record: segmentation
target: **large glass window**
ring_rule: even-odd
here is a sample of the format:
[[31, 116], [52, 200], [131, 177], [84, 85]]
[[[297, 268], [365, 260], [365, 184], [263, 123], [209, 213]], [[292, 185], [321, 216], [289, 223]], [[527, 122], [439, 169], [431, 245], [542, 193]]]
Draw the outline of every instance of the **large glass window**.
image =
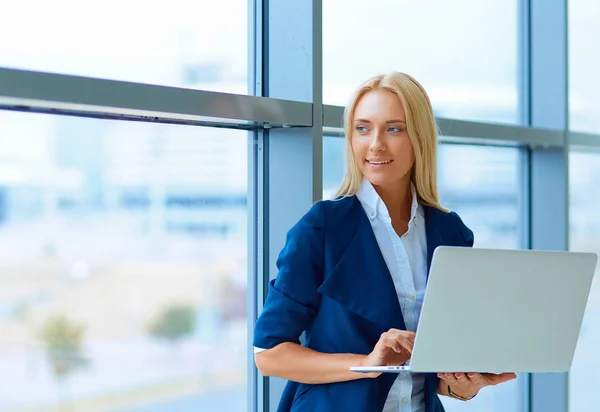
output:
[[[522, 247], [520, 224], [520, 175], [519, 171], [520, 157], [519, 149], [513, 148], [441, 144], [439, 148], [438, 173], [438, 183], [441, 204], [459, 214], [467, 226], [473, 230], [475, 237], [475, 247], [513, 249]], [[523, 411], [526, 404], [527, 375], [519, 374], [517, 379], [492, 388], [484, 388], [476, 398], [466, 404], [446, 397], [442, 398], [447, 412], [478, 412], [482, 411], [497, 412], [512, 411], [516, 412]]]
[[0, 112], [0, 329], [0, 409], [23, 412], [47, 410], [92, 411], [133, 412], [212, 410], [244, 411], [246, 407], [247, 324], [246, 314], [247, 254], [247, 132], [219, 129], [113, 121], [6, 112]]
[[0, 66], [172, 86], [247, 94], [248, 22], [248, 0], [207, 1], [177, 0], [152, 4], [139, 0], [108, 0], [93, 4], [70, 0], [13, 2], [3, 8], [0, 34]]
[[346, 142], [344, 138], [331, 136], [323, 136], [323, 199], [329, 199], [333, 198], [342, 181], [345, 169], [345, 157], [344, 153]]
[[[520, 220], [519, 149], [508, 148], [441, 144], [438, 153], [438, 182], [441, 204], [446, 207], [457, 212], [475, 234], [475, 247], [515, 249], [521, 247], [519, 224]], [[483, 389], [479, 395], [467, 404], [442, 396], [447, 412], [477, 412], [481, 411], [498, 412], [511, 411], [516, 412], [524, 410], [526, 393], [526, 375], [519, 375], [518, 379], [492, 388]], [[324, 137], [323, 198], [331, 198], [341, 181], [343, 174], [345, 139], [337, 137]]]
[[[597, 209], [600, 204], [600, 152], [589, 153], [571, 152], [569, 160], [570, 223], [570, 250], [580, 252], [592, 252], [600, 255], [600, 216]], [[579, 412], [595, 410], [600, 402], [600, 394], [597, 389], [597, 375], [600, 368], [600, 355], [597, 350], [600, 346], [600, 264], [598, 264], [587, 306], [573, 363], [569, 376], [570, 392], [569, 399], [571, 412]]]
[[442, 205], [457, 212], [469, 227], [475, 232], [475, 247], [514, 249], [521, 248], [519, 164], [519, 152], [516, 148], [441, 144], [438, 153], [438, 184], [440, 201]]
[[323, 95], [325, 103], [345, 105], [350, 94], [361, 82], [378, 73], [395, 70], [411, 74], [424, 85], [432, 100], [436, 116], [514, 123], [519, 122], [517, 83], [518, 51], [517, 0], [498, 0], [490, 1], [468, 0], [453, 1], [451, 8], [445, 0], [416, 1], [402, 0], [328, 0], [323, 2]]
[[598, 76], [598, 69], [600, 65], [600, 56], [598, 52], [597, 41], [600, 36], [600, 27], [597, 23], [600, 19], [600, 8], [596, 0], [569, 0], [569, 91], [570, 127], [574, 130], [586, 132], [600, 133], [600, 90], [600, 80]]

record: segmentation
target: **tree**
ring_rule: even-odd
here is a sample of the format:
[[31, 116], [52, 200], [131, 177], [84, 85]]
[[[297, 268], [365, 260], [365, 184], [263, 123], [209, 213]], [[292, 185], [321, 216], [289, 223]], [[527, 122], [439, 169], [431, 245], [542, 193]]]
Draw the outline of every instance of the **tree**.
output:
[[195, 309], [192, 305], [180, 304], [172, 304], [162, 309], [155, 317], [148, 327], [148, 331], [151, 336], [157, 339], [166, 341], [171, 344], [177, 343], [187, 337], [191, 336], [194, 332], [196, 320], [196, 313]]
[[64, 410], [67, 410], [66, 403], [66, 378], [74, 371], [87, 363], [82, 354], [82, 342], [84, 331], [83, 325], [73, 322], [63, 315], [57, 315], [46, 320], [40, 329], [39, 336], [44, 343], [47, 357], [58, 383], [60, 401], [63, 406]]

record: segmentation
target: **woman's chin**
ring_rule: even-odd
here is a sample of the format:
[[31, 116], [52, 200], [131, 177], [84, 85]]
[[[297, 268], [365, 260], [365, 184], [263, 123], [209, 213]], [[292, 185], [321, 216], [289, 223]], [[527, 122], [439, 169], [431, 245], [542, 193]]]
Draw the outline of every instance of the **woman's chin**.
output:
[[399, 186], [404, 179], [398, 179], [397, 174], [377, 172], [373, 173], [365, 173], [364, 176], [373, 186], [382, 187], [388, 187]]
[[380, 187], [382, 186], [384, 187], [392, 185], [395, 183], [399, 183], [393, 181], [395, 180], [385, 176], [381, 176], [365, 175], [365, 178], [374, 186]]

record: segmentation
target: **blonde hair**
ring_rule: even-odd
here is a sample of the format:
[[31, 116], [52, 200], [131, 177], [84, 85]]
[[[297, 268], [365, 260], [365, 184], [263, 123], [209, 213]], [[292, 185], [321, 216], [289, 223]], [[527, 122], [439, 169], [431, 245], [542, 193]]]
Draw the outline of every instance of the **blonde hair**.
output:
[[353, 120], [356, 107], [361, 98], [368, 92], [378, 90], [386, 90], [395, 94], [401, 102], [405, 112], [407, 132], [413, 147], [415, 156], [415, 161], [411, 174], [411, 180], [415, 187], [419, 204], [430, 206], [445, 212], [449, 212], [439, 204], [437, 185], [437, 127], [429, 97], [423, 87], [412, 77], [406, 74], [397, 72], [392, 72], [375, 76], [365, 82], [355, 91], [345, 111], [344, 124], [346, 143], [345, 155], [346, 159], [345, 176], [334, 198], [342, 198], [355, 195], [362, 181], [363, 176], [354, 158], [352, 147]]

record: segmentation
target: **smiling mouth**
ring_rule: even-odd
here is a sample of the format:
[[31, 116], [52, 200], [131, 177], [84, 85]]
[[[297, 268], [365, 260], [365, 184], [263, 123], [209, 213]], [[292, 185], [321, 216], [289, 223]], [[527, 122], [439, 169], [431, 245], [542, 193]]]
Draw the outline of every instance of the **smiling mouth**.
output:
[[388, 164], [390, 163], [394, 161], [392, 160], [378, 161], [370, 160], [366, 159], [367, 163], [374, 165], [383, 165]]

